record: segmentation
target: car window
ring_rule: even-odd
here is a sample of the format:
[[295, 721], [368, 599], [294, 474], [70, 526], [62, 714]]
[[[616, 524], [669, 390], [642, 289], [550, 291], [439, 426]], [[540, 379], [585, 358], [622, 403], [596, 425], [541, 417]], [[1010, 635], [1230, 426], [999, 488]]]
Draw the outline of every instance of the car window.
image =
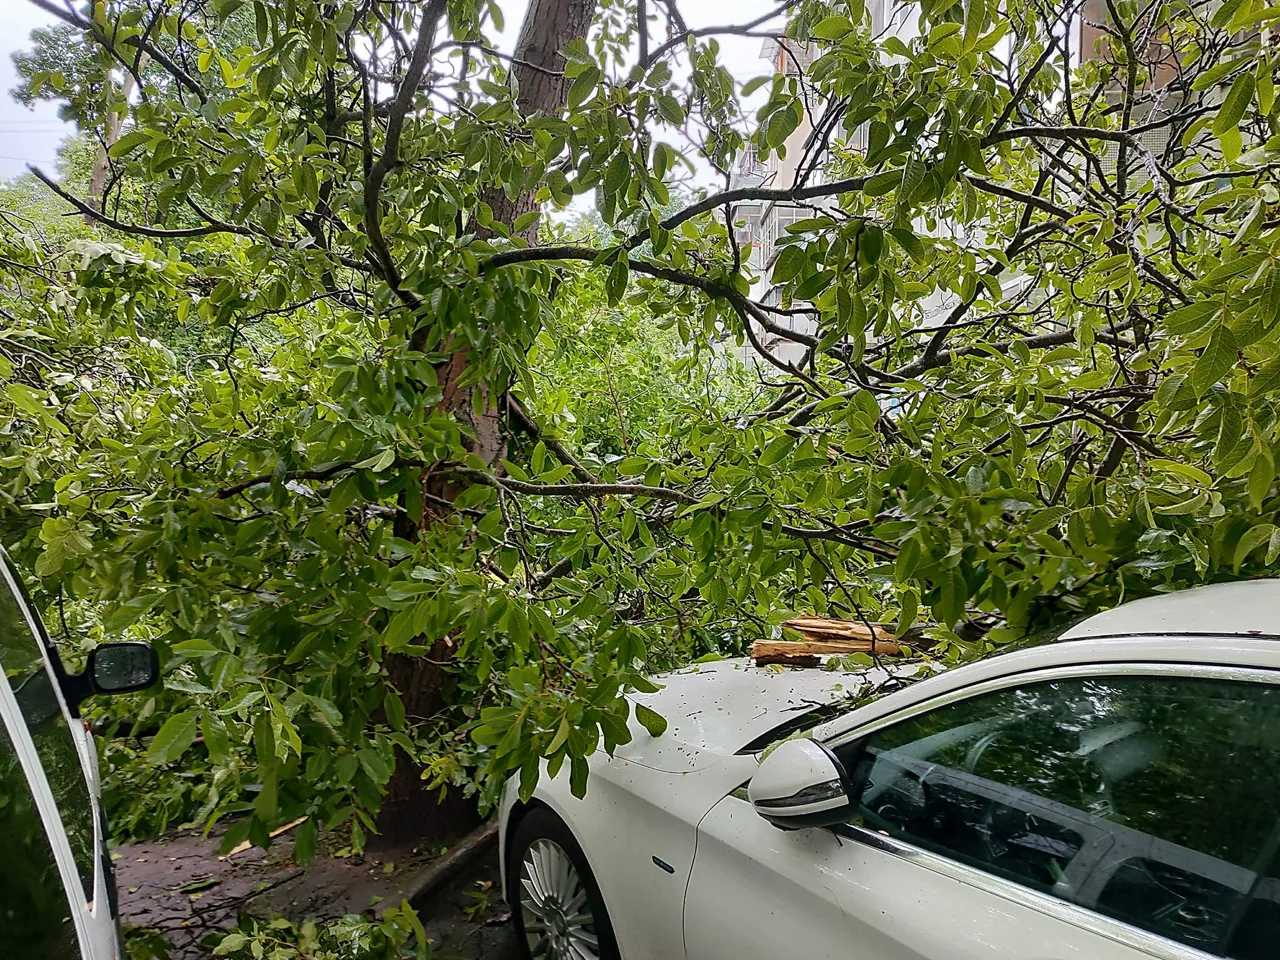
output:
[[71, 909], [46, 830], [36, 807], [31, 790], [4, 724], [0, 722], [0, 931], [0, 940], [15, 952], [5, 954], [35, 960], [75, 960], [80, 957]]
[[94, 876], [94, 816], [83, 769], [68, 723], [42, 655], [40, 642], [34, 635], [15, 594], [0, 578], [0, 660], [40, 758], [47, 782], [54, 796], [85, 892], [86, 900], [92, 900]]
[[861, 823], [965, 864], [1206, 951], [1245, 960], [1272, 955], [1280, 936], [1280, 703], [1280, 686], [1169, 676], [1129, 676], [1044, 682], [968, 699], [896, 724], [845, 750], [845, 760], [859, 793]]

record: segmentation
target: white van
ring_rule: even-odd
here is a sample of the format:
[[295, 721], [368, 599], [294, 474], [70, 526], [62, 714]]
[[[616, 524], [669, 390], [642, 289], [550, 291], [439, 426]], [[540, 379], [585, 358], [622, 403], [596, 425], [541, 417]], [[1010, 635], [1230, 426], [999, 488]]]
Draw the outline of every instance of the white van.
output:
[[0, 771], [0, 957], [27, 960], [118, 960], [123, 954], [120, 940], [114, 872], [106, 844], [106, 825], [100, 805], [96, 752], [78, 707], [90, 695], [140, 690], [156, 682], [160, 669], [155, 651], [146, 643], [105, 643], [92, 650], [85, 673], [68, 676], [9, 558], [0, 550]]

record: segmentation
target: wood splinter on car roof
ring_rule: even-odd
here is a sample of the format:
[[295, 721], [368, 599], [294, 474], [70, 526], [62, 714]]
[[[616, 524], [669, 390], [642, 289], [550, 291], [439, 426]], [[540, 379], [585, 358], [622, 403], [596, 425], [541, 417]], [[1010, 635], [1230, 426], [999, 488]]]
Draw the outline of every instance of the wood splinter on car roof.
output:
[[776, 663], [787, 665], [813, 667], [820, 663], [818, 656], [824, 654], [869, 653], [879, 655], [895, 656], [903, 653], [903, 647], [893, 642], [895, 634], [878, 625], [812, 616], [800, 616], [784, 622], [783, 626], [801, 635], [804, 640], [757, 641], [752, 645], [751, 656], [757, 665]]

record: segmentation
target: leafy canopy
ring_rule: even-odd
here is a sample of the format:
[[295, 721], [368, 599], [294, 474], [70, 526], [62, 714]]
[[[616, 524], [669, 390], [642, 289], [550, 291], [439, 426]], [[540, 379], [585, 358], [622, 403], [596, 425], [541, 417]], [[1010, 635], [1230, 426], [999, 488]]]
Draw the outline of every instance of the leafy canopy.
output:
[[[207, 818], [250, 809], [228, 842], [296, 817], [370, 825], [401, 748], [435, 785], [480, 784], [485, 801], [508, 772], [531, 790], [542, 760], [585, 789], [586, 756], [636, 736], [624, 690], [649, 687], [643, 673], [772, 634], [795, 611], [930, 626], [933, 656], [961, 660], [1052, 616], [1107, 607], [1126, 596], [1262, 572], [1280, 555], [1275, 474], [1280, 359], [1275, 58], [1261, 30], [1280, 15], [1262, 0], [1107, 4], [1105, 29], [1085, 29], [1085, 59], [1070, 51], [1082, 7], [1026, 0], [921, 0], [895, 14], [904, 28], [874, 33], [862, 1], [786, 3], [772, 21], [799, 67], [766, 77], [763, 107], [744, 117], [742, 84], [722, 67], [717, 37], [667, 23], [672, 40], [638, 46], [632, 5], [604, 3], [591, 34], [564, 47], [565, 109], [523, 117], [518, 64], [492, 50], [495, 3], [220, 2], [201, 6], [116, 0], [60, 15], [94, 50], [95, 75], [77, 49], [73, 71], [32, 67], [27, 91], [60, 90], [86, 129], [102, 129], [108, 109], [127, 110], [96, 232], [68, 240], [8, 210], [0, 253], [3, 528], [50, 600], [62, 599], [100, 635], [151, 635], [166, 655], [166, 690], [143, 707], [157, 722], [149, 763], [187, 762], [200, 736], [209, 773], [173, 813]], [[690, 163], [730, 170], [748, 147], [797, 171], [759, 187], [710, 192], [672, 211]], [[729, 230], [745, 203], [804, 205], [761, 270], [768, 299]], [[387, 670], [389, 655], [447, 657], [444, 710], [409, 716]], [[547, 222], [577, 197], [593, 197], [601, 223], [591, 230]], [[531, 193], [539, 205], [505, 225], [494, 203]], [[141, 95], [127, 106], [107, 71], [138, 71]], [[801, 359], [779, 360], [763, 340], [791, 341]], [[748, 375], [732, 357], [749, 342], [760, 361]], [[483, 423], [498, 423], [502, 442], [482, 453]]]

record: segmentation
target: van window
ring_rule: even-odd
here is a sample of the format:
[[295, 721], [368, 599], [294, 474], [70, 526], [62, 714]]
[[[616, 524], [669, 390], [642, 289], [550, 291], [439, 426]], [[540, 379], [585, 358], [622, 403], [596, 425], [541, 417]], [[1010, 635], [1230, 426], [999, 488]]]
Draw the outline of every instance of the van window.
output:
[[92, 900], [94, 876], [94, 816], [83, 769], [72, 735], [42, 654], [40, 641], [35, 637], [22, 607], [9, 585], [0, 580], [0, 660], [41, 760], [47, 782], [54, 796], [85, 892], [85, 900]]
[[6, 955], [37, 960], [77, 960], [80, 956], [71, 910], [49, 839], [37, 809], [29, 786], [4, 724], [0, 723], [0, 887], [0, 922], [4, 943], [15, 951]]

